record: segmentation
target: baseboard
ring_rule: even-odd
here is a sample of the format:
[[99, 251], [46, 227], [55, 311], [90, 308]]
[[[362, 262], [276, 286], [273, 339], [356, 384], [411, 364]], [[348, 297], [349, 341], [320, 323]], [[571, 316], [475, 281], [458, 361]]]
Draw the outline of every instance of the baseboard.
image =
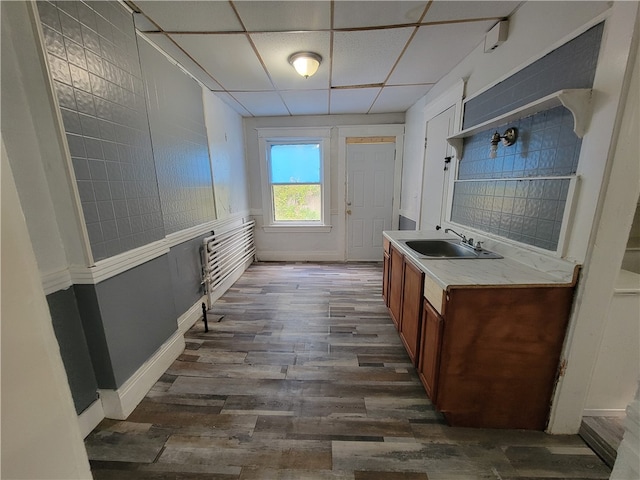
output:
[[178, 331], [184, 335], [195, 323], [202, 315], [202, 303], [207, 303], [207, 295], [201, 297], [198, 301], [177, 319], [178, 325]]
[[235, 271], [216, 288], [215, 291], [210, 293], [209, 295], [208, 302], [209, 308], [211, 308], [216, 301], [239, 279], [249, 266], [253, 263], [253, 259], [248, 259], [243, 266], [239, 268]]
[[65, 268], [61, 270], [44, 274], [41, 277], [43, 289], [46, 295], [62, 290], [65, 290], [72, 286], [72, 282], [71, 275], [68, 268]]
[[184, 350], [185, 344], [183, 334], [178, 330], [117, 390], [99, 390], [105, 417], [113, 419], [123, 420], [127, 418], [156, 382]]
[[93, 430], [105, 417], [103, 406], [101, 400], [97, 399], [78, 416], [78, 422], [83, 439], [86, 438]]
[[624, 417], [626, 413], [626, 409], [583, 409], [583, 416], [604, 417]]
[[258, 261], [271, 261], [300, 262], [310, 261], [325, 262], [344, 262], [344, 254], [340, 252], [330, 251], [319, 251], [297, 252], [273, 251], [262, 251], [258, 250], [256, 253], [256, 257]]

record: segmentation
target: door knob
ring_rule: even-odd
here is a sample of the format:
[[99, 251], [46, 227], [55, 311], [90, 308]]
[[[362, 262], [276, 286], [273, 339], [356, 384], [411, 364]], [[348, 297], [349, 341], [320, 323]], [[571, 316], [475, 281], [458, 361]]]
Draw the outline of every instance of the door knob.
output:
[[347, 212], [346, 213], [349, 215], [351, 215], [352, 211], [349, 209], [345, 211]]

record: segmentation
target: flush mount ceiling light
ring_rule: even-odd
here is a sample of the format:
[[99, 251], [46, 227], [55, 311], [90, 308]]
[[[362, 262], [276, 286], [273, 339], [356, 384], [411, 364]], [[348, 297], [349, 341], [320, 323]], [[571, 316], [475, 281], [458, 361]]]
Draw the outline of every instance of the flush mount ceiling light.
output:
[[323, 58], [318, 54], [311, 52], [299, 52], [291, 55], [288, 60], [290, 64], [294, 67], [298, 74], [306, 78], [310, 77], [316, 73]]
[[517, 130], [514, 126], [506, 130], [502, 136], [496, 131], [492, 136], [490, 144], [491, 144], [490, 151], [490, 158], [496, 158], [497, 154], [497, 147], [501, 140], [504, 146], [512, 146], [516, 142], [517, 138]]

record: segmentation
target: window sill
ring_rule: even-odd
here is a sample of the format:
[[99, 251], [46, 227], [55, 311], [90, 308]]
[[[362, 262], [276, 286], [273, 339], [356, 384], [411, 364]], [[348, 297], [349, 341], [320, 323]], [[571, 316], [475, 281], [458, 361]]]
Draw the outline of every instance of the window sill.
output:
[[330, 225], [269, 225], [262, 227], [263, 231], [270, 233], [329, 233], [333, 227]]

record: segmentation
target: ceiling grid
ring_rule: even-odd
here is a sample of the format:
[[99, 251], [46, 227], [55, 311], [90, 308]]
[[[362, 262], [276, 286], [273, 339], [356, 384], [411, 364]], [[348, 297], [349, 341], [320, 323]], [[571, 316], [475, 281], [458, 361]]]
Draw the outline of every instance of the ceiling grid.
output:
[[[485, 34], [500, 20], [509, 17], [522, 3], [517, 1], [378, 0], [374, 1], [324, 0], [261, 1], [239, 0], [179, 1], [133, 0], [125, 2], [135, 11], [136, 26], [149, 39], [243, 116], [257, 116], [388, 113], [404, 112], [467, 55], [483, 42]], [[288, 62], [289, 55], [299, 51], [314, 51], [324, 58], [317, 73], [306, 79], [299, 76]]]

